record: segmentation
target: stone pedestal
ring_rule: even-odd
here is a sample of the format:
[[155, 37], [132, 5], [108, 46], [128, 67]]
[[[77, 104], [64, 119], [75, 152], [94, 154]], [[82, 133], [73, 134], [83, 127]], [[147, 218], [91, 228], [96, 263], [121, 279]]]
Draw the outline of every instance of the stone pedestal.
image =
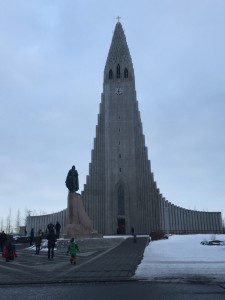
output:
[[93, 229], [93, 222], [86, 213], [84, 209], [84, 208], [81, 195], [77, 193], [71, 192], [70, 191], [68, 195], [67, 208], [67, 214], [66, 218], [65, 235], [69, 238], [73, 237], [75, 238], [81, 236], [90, 236], [98, 234], [96, 233], [98, 232]]

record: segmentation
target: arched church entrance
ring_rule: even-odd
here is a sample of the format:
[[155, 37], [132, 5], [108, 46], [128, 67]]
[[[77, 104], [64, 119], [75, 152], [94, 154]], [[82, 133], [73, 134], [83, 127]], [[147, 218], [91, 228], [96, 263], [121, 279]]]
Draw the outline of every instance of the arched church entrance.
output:
[[122, 218], [118, 217], [117, 222], [118, 222], [117, 233], [118, 234], [126, 234], [126, 227], [125, 218]]

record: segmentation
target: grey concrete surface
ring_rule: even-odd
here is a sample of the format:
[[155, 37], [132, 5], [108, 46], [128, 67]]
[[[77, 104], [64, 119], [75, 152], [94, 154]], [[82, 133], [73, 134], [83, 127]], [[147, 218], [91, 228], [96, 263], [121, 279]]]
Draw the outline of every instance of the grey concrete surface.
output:
[[[87, 282], [118, 281], [132, 280], [131, 277], [133, 276], [137, 266], [142, 259], [144, 250], [148, 241], [148, 237], [137, 237], [137, 243], [134, 243], [133, 238], [128, 238], [120, 241], [115, 239], [107, 242], [99, 241], [99, 245], [97, 248], [97, 243], [93, 241], [93, 245], [90, 240], [88, 246], [80, 243], [80, 248], [81, 252], [78, 254], [77, 263], [75, 266], [70, 264], [68, 255], [66, 255], [66, 250], [57, 252], [55, 254], [54, 260], [47, 260], [47, 252], [41, 252], [40, 255], [35, 255], [34, 251], [18, 248], [18, 256], [14, 261], [6, 262], [5, 259], [1, 258], [0, 263], [0, 285], [30, 284], [34, 283], [38, 284], [51, 283]], [[106, 242], [108, 246], [106, 248]]]
[[225, 299], [225, 289], [218, 285], [193, 284], [163, 283], [141, 282], [135, 282], [129, 281], [125, 282], [113, 282], [83, 283], [42, 285], [12, 286], [0, 286], [0, 300], [8, 299], [27, 300], [33, 299], [38, 300], [46, 299], [55, 300], [59, 299], [68, 300], [86, 300], [84, 299], [93, 300], [135, 300], [139, 299], [144, 300], [192, 300], [221, 300]]

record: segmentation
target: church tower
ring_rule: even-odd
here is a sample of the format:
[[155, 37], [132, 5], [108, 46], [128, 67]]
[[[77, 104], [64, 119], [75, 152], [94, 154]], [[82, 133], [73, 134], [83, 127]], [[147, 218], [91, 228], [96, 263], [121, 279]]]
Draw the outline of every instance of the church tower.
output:
[[96, 127], [96, 134], [89, 167], [89, 171], [82, 195], [85, 210], [94, 223], [94, 228], [102, 234], [130, 233], [133, 226], [136, 234], [148, 234], [153, 231], [161, 231], [169, 233], [217, 233], [222, 231], [222, 217], [221, 212], [210, 212], [190, 210], [174, 205], [163, 197], [156, 185], [148, 156], [136, 95], [134, 70], [129, 50], [121, 23], [118, 21], [115, 28], [104, 71], [103, 92], [101, 96], [100, 111], [98, 115], [98, 123]]
[[159, 227], [160, 214], [157, 202], [159, 192], [153, 179], [148, 158], [148, 153], [145, 143], [136, 95], [134, 71], [132, 61], [124, 32], [121, 23], [118, 21], [115, 28], [105, 67], [103, 89], [100, 106], [100, 112], [98, 116], [98, 124], [96, 128], [96, 136], [94, 140], [94, 148], [92, 151], [92, 158], [89, 168], [89, 175], [82, 194], [85, 208], [90, 218], [94, 221], [94, 225], [98, 232], [105, 234], [114, 234], [118, 231], [122, 233], [130, 233], [131, 227], [134, 227], [136, 233], [147, 233]]

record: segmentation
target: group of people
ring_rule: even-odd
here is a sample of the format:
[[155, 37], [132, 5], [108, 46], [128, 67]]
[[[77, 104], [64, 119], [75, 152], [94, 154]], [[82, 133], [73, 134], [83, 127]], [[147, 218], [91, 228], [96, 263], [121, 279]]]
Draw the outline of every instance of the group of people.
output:
[[[53, 260], [54, 258], [54, 250], [56, 246], [56, 242], [60, 235], [60, 232], [61, 226], [58, 221], [55, 226], [51, 221], [47, 226], [46, 230], [46, 234], [48, 253], [48, 260]], [[32, 227], [30, 237], [30, 243], [32, 246], [34, 241], [36, 247], [36, 251], [35, 254], [39, 256], [40, 250], [40, 249], [43, 237], [44, 237], [44, 234], [40, 229], [36, 237], [34, 237], [34, 230]], [[70, 263], [74, 265], [76, 264], [76, 255], [79, 250], [78, 246], [75, 241], [73, 237], [70, 241], [67, 251], [67, 254], [70, 254]]]
[[3, 230], [0, 234], [0, 249], [2, 253], [2, 257], [4, 257], [8, 263], [10, 260], [14, 260], [15, 257], [17, 257], [17, 255], [16, 251], [15, 246], [12, 242], [10, 238], [9, 239], [7, 235]]
[[[45, 236], [48, 241], [48, 258], [49, 260], [54, 258], [54, 249], [56, 245], [56, 242], [60, 235], [60, 232], [61, 226], [58, 221], [55, 226], [51, 221], [47, 226], [45, 233]], [[39, 255], [41, 247], [42, 240], [44, 236], [44, 232], [40, 229], [35, 237], [34, 233], [34, 229], [32, 227], [30, 234], [30, 245], [31, 247], [34, 243], [35, 244], [36, 250], [35, 254], [38, 255]]]
[[[54, 258], [54, 250], [56, 246], [56, 242], [60, 235], [60, 231], [61, 227], [58, 221], [55, 226], [51, 221], [47, 226], [45, 238], [47, 239], [48, 256], [48, 260], [53, 260]], [[5, 258], [7, 262], [14, 259], [17, 255], [15, 246], [12, 242], [12, 240], [8, 238], [4, 231], [3, 231], [1, 232], [0, 233], [0, 249], [2, 253], [2, 257], [4, 257]], [[30, 245], [34, 245], [32, 244], [35, 243], [36, 249], [35, 255], [39, 255], [41, 247], [42, 240], [44, 236], [44, 234], [41, 229], [38, 232], [36, 236], [34, 236], [34, 230], [32, 227], [30, 234]], [[70, 263], [74, 265], [76, 264], [76, 256], [78, 251], [79, 253], [79, 248], [74, 239], [75, 238], [72, 238], [68, 246], [67, 250], [67, 254], [70, 254]]]
[[[60, 236], [61, 225], [60, 224], [57, 220], [57, 223], [55, 225], [51, 222], [48, 224], [46, 229], [45, 234], [49, 234], [48, 233], [53, 231], [57, 234], [56, 235], [57, 240]], [[40, 229], [38, 232], [36, 237], [35, 238], [34, 230], [32, 227], [30, 234], [29, 240], [30, 242], [30, 246], [32, 246], [35, 242], [35, 246], [40, 240], [40, 236], [44, 237], [43, 236], [44, 234]]]
[[57, 239], [60, 237], [60, 233], [61, 227], [60, 223], [57, 221], [57, 223], [55, 225], [51, 222], [48, 224], [47, 229], [48, 232], [53, 231], [55, 231]]

